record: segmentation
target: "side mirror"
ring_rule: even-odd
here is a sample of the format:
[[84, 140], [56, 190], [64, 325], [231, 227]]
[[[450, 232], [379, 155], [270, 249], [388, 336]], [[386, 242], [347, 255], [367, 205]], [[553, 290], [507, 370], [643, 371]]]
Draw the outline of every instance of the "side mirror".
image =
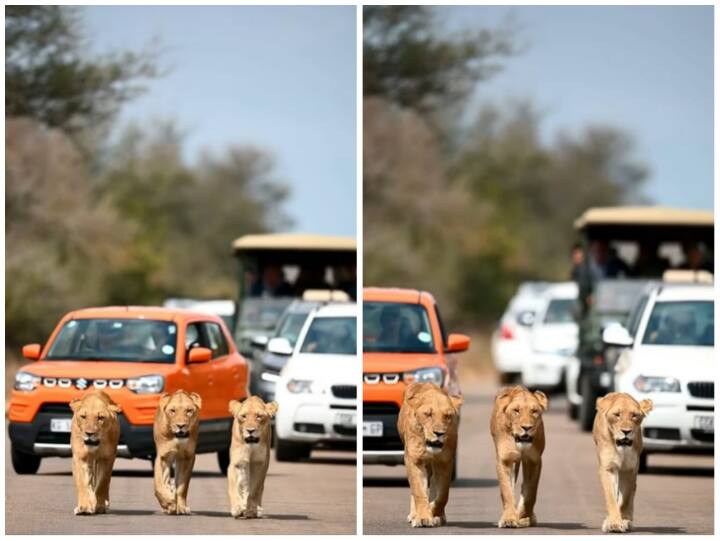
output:
[[533, 325], [535, 320], [535, 312], [527, 310], [529, 311], [523, 311], [518, 314], [516, 318], [517, 323], [523, 326], [529, 327]]
[[293, 348], [290, 343], [288, 339], [280, 337], [276, 337], [269, 340], [267, 347], [267, 351], [276, 355], [289, 356], [293, 353]]
[[269, 341], [269, 337], [264, 335], [261, 335], [254, 337], [251, 342], [252, 346], [261, 349], [265, 349], [267, 346]]
[[447, 352], [462, 352], [468, 350], [470, 346], [470, 338], [463, 334], [453, 333], [448, 336], [448, 343]]
[[188, 356], [188, 363], [201, 363], [210, 361], [212, 358], [212, 352], [209, 348], [201, 347], [195, 347], [190, 350]]
[[620, 347], [630, 347], [633, 343], [633, 339], [626, 328], [619, 324], [612, 324], [605, 328], [602, 333], [602, 339], [603, 343], [609, 346]]
[[29, 360], [38, 360], [40, 356], [42, 348], [40, 344], [29, 344], [22, 347], [22, 353], [23, 357]]

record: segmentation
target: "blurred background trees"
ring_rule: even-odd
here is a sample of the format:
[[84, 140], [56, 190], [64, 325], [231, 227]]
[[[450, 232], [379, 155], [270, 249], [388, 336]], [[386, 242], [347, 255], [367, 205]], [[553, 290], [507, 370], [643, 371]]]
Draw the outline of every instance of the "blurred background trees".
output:
[[[273, 158], [266, 150], [242, 146], [203, 156], [192, 165], [184, 158], [182, 133], [172, 120], [118, 129], [116, 117], [124, 103], [141, 94], [147, 83], [160, 73], [153, 51], [117, 51], [100, 57], [91, 55], [82, 31], [82, 12], [77, 8], [50, 6], [7, 6], [6, 11], [6, 354], [10, 356], [21, 344], [45, 340], [60, 316], [74, 308], [115, 303], [160, 304], [167, 296], [234, 297], [236, 268], [229, 244], [239, 235], [289, 226], [290, 221], [281, 208], [288, 195], [288, 186], [276, 176]], [[121, 133], [113, 140], [108, 135], [113, 131]]]
[[451, 324], [466, 327], [494, 323], [521, 280], [569, 279], [569, 253], [574, 237], [571, 222], [588, 207], [641, 201], [647, 168], [633, 158], [633, 139], [620, 129], [609, 126], [588, 126], [578, 133], [562, 133], [549, 143], [540, 137], [543, 118], [531, 101], [506, 105], [485, 103], [474, 118], [467, 119], [467, 102], [474, 90], [522, 50], [520, 37], [512, 27], [483, 28], [456, 36], [443, 30], [431, 8], [420, 6], [371, 6], [364, 9], [364, 284], [383, 286], [399, 285], [428, 289], [436, 295]]

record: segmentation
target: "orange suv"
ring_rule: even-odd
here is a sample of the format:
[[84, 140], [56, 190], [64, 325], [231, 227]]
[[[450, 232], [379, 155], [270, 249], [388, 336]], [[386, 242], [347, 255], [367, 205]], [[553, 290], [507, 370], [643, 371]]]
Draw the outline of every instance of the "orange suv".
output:
[[365, 464], [381, 464], [394, 465], [403, 463], [403, 446], [397, 431], [397, 418], [402, 401], [405, 385], [414, 382], [432, 382], [448, 390], [453, 394], [459, 394], [455, 368], [457, 360], [454, 354], [469, 349], [470, 339], [462, 334], [446, 334], [434, 297], [429, 293], [410, 289], [366, 288], [363, 295], [363, 459]]
[[227, 470], [232, 418], [228, 411], [228, 401], [247, 397], [248, 370], [246, 362], [238, 352], [223, 321], [217, 316], [181, 310], [143, 307], [105, 307], [79, 310], [69, 313], [61, 320], [45, 345], [34, 344], [23, 347], [23, 357], [35, 362], [22, 367], [16, 375], [9, 406], [9, 430], [12, 464], [17, 473], [30, 474], [38, 472], [42, 456], [70, 456], [70, 423], [72, 414], [68, 403], [88, 390], [103, 390], [123, 408], [120, 415], [121, 433], [117, 456], [151, 458], [155, 453], [152, 430], [155, 412], [161, 393], [182, 389], [200, 394], [203, 400], [198, 452], [217, 452], [220, 470]]

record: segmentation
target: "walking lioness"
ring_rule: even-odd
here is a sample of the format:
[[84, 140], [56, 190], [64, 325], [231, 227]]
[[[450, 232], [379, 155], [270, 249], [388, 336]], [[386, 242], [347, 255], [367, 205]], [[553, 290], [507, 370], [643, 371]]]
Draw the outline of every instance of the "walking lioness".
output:
[[434, 527], [446, 524], [445, 508], [447, 504], [457, 444], [459, 412], [463, 397], [451, 396], [444, 390], [432, 383], [412, 383], [406, 387], [403, 401], [398, 420], [398, 431], [405, 448], [404, 459], [411, 492], [410, 512], [406, 520], [414, 527]]
[[639, 459], [643, 447], [641, 427], [642, 420], [653, 408], [652, 400], [646, 399], [638, 403], [632, 396], [626, 393], [612, 392], [596, 400], [596, 414], [593, 427], [593, 438], [597, 450], [599, 466], [598, 470], [606, 506], [607, 515], [602, 525], [602, 531], [621, 533], [629, 531], [632, 526], [636, 482], [639, 466]]
[[[187, 504], [187, 495], [194, 462], [199, 430], [199, 414], [202, 402], [198, 394], [179, 390], [172, 394], [164, 393], [160, 399], [155, 418], [153, 432], [157, 455], [154, 468], [154, 483], [155, 495], [165, 514], [190, 514], [190, 509]], [[174, 480], [171, 474], [174, 465]]]
[[74, 510], [75, 515], [86, 514], [105, 513], [109, 508], [109, 490], [113, 465], [115, 460], [120, 433], [120, 427], [117, 415], [121, 410], [120, 406], [116, 405], [104, 391], [96, 391], [85, 395], [82, 399], [75, 399], [70, 402], [70, 407], [73, 412], [71, 427], [72, 470], [77, 494], [77, 505]]
[[[520, 385], [514, 387], [501, 389], [496, 396], [491, 419], [491, 432], [496, 451], [496, 466], [503, 507], [502, 515], [498, 523], [498, 528], [515, 528], [532, 526], [538, 523], [534, 513], [542, 463], [542, 456], [545, 446], [544, 428], [542, 414], [547, 408], [547, 397], [540, 391], [532, 392]], [[519, 475], [521, 464], [523, 477], [521, 495], [517, 507], [515, 506], [514, 487]]]
[[278, 407], [276, 402], [265, 403], [262, 399], [256, 396], [252, 396], [242, 402], [234, 400], [229, 403], [229, 410], [233, 416], [232, 439], [230, 449], [230, 462], [228, 470], [228, 494], [233, 518], [258, 518], [262, 516], [262, 498], [265, 479], [269, 465], [272, 429], [271, 428], [271, 419], [276, 414]]

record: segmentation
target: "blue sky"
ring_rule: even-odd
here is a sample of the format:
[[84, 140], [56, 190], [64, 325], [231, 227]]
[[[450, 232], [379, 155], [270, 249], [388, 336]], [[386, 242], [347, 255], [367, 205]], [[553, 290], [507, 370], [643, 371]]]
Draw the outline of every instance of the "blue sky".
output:
[[451, 29], [494, 26], [510, 15], [514, 19], [518, 35], [528, 50], [506, 62], [504, 71], [478, 88], [473, 103], [530, 98], [545, 114], [542, 136], [547, 141], [552, 141], [559, 131], [577, 132], [588, 124], [612, 125], [626, 130], [634, 137], [636, 144], [635, 156], [652, 169], [645, 191], [656, 203], [671, 206], [712, 209], [713, 202], [713, 7], [690, 7], [663, 6], [625, 7], [459, 6], [436, 8], [441, 20]]
[[194, 7], [93, 6], [83, 8], [87, 32], [94, 49], [100, 52], [117, 48], [137, 50], [157, 38], [162, 51], [160, 66], [171, 68], [168, 75], [150, 84], [148, 93], [125, 107], [120, 116], [120, 123], [131, 121], [150, 122], [159, 118], [176, 118], [187, 134], [186, 146], [188, 162], [195, 160], [203, 149], [220, 152], [230, 144], [249, 144], [268, 150], [276, 159], [278, 176], [291, 183], [293, 195], [285, 208], [295, 221], [295, 230], [316, 233], [354, 235], [356, 210], [356, 31], [354, 6], [304, 7], [254, 7], [250, 6]]

